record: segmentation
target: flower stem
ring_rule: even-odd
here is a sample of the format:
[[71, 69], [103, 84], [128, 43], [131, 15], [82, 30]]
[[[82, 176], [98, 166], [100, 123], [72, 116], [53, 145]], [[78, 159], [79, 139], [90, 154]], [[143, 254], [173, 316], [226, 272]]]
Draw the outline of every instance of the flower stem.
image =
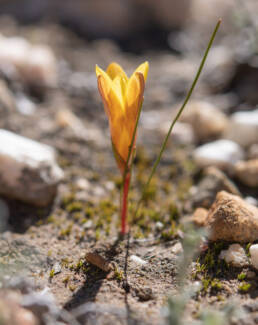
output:
[[123, 186], [121, 194], [121, 235], [125, 235], [127, 231], [127, 217], [128, 203], [128, 195], [130, 183], [131, 175], [129, 172], [125, 177], [124, 179]]
[[191, 96], [199, 78], [202, 71], [208, 55], [210, 49], [212, 45], [218, 30], [221, 23], [221, 19], [219, 19], [214, 30], [210, 39], [199, 67], [192, 84], [181, 107], [176, 115], [176, 116], [171, 123], [169, 129], [165, 138], [162, 144], [161, 149], [155, 161], [149, 176], [146, 183], [143, 187], [142, 194], [136, 205], [136, 207], [133, 214], [133, 219], [137, 218], [136, 217], [144, 197], [144, 194], [149, 186], [153, 176], [154, 175], [159, 164], [162, 156], [167, 144], [169, 138], [174, 126], [182, 113]]

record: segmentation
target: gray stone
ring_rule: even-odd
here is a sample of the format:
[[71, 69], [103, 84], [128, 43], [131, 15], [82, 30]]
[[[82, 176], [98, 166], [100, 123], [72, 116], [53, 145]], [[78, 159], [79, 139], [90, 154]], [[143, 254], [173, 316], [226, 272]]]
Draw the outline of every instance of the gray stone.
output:
[[223, 191], [223, 190], [233, 194], [241, 196], [240, 192], [234, 183], [221, 171], [215, 167], [208, 167], [204, 172], [204, 176], [198, 185], [192, 197], [193, 205], [196, 207], [200, 207], [209, 208], [214, 201], [218, 192]]
[[57, 164], [55, 158], [55, 150], [48, 146], [15, 134], [6, 130], [0, 129], [0, 193], [6, 196], [10, 197], [39, 206], [45, 206], [51, 203], [55, 196], [57, 191], [57, 187], [63, 176], [63, 173]]
[[247, 147], [253, 144], [258, 144], [258, 109], [251, 111], [242, 111], [234, 113], [231, 117], [230, 122], [227, 129], [225, 133], [225, 138], [232, 140], [245, 147]]
[[254, 160], [244, 161], [238, 162], [235, 166], [235, 173], [237, 178], [244, 184], [250, 187], [258, 187], [258, 159], [252, 159]]
[[192, 126], [195, 136], [198, 141], [206, 141], [212, 139], [218, 138], [225, 130], [227, 126], [228, 120], [226, 115], [222, 112], [214, 105], [208, 102], [202, 101], [194, 101], [190, 103], [189, 102], [189, 106], [182, 116], [181, 121], [188, 123]]
[[199, 147], [194, 151], [193, 155], [194, 159], [198, 166], [203, 167], [211, 166], [215, 166], [227, 170], [231, 170], [236, 163], [244, 158], [244, 153], [242, 149], [238, 144], [234, 142], [229, 140], [222, 139], [216, 141], [205, 144]]

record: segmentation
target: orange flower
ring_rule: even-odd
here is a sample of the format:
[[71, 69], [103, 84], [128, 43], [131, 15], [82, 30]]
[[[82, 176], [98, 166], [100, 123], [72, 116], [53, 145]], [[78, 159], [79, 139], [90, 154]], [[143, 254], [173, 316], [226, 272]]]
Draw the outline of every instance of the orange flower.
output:
[[103, 102], [106, 114], [108, 116], [112, 142], [114, 152], [117, 163], [120, 170], [123, 174], [125, 167], [129, 152], [129, 148], [131, 144], [139, 110], [141, 107], [143, 99], [143, 95], [149, 67], [148, 62], [145, 62], [136, 69], [129, 79], [121, 66], [116, 63], [111, 63], [105, 72], [96, 65], [96, 73], [98, 80], [98, 86]]

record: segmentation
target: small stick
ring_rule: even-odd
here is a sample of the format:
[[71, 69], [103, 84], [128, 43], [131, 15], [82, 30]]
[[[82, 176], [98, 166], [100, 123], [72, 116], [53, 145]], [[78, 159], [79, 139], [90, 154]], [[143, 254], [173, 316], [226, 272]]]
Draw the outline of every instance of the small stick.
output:
[[85, 257], [85, 258], [87, 262], [96, 266], [105, 272], [110, 272], [112, 269], [112, 265], [106, 260], [103, 257], [96, 253], [87, 253]]

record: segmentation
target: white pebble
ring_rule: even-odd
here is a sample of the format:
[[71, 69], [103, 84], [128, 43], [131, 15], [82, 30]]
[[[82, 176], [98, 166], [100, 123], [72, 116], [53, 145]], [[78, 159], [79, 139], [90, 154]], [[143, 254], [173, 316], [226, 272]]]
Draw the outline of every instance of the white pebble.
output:
[[242, 148], [236, 143], [232, 141], [223, 139], [219, 140], [205, 144], [197, 148], [194, 152], [194, 158], [197, 164], [201, 167], [207, 167], [212, 165], [221, 168], [225, 168], [225, 169], [233, 167], [234, 164], [244, 158], [244, 154]]
[[12, 37], [8, 38], [0, 35], [0, 69], [6, 73], [11, 74], [11, 77], [17, 77], [29, 83], [46, 86], [55, 86], [57, 83], [57, 64], [55, 56], [51, 49], [47, 46], [43, 45], [33, 45], [23, 38], [19, 37]]
[[225, 134], [226, 138], [230, 139], [246, 147], [256, 143], [258, 143], [258, 109], [251, 111], [242, 111], [232, 114], [230, 121], [231, 121], [229, 125], [228, 129]]
[[158, 221], [157, 221], [155, 225], [157, 229], [161, 230], [162, 228], [163, 230], [164, 224], [162, 222]]
[[86, 190], [90, 188], [91, 185], [89, 181], [85, 178], [80, 178], [78, 179], [77, 179], [75, 183], [78, 188], [78, 189], [82, 190]]
[[131, 255], [130, 258], [131, 261], [137, 264], [142, 265], [144, 265], [148, 263], [139, 257], [135, 255]]
[[227, 250], [222, 250], [220, 253], [219, 257], [220, 259], [224, 259], [227, 263], [231, 264], [236, 267], [242, 267], [246, 265], [248, 265], [248, 259], [243, 248], [238, 244], [231, 244]]
[[179, 242], [175, 244], [172, 248], [172, 252], [175, 254], [179, 254], [183, 252], [183, 248], [181, 243]]
[[251, 245], [249, 249], [250, 254], [251, 258], [251, 263], [254, 268], [258, 269], [258, 244], [253, 244], [255, 245]]
[[55, 150], [51, 147], [2, 129], [0, 129], [0, 193], [20, 200], [40, 206], [44, 206], [49, 204], [55, 196], [57, 190], [57, 186], [63, 177], [63, 172], [56, 163], [55, 156]]
[[258, 200], [255, 198], [250, 196], [246, 196], [248, 197], [245, 197], [245, 201], [250, 204], [258, 207]]

